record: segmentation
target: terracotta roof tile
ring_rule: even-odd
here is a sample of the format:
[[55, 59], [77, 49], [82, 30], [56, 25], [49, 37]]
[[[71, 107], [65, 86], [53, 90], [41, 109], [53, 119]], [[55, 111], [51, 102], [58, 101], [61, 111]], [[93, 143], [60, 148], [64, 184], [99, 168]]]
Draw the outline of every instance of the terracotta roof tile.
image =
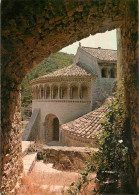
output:
[[86, 70], [81, 67], [79, 63], [75, 64], [73, 64], [69, 66], [58, 70], [48, 74], [38, 78], [47, 78], [52, 77], [67, 76], [89, 76], [92, 74], [90, 73]]
[[99, 121], [104, 117], [104, 113], [108, 110], [108, 107], [106, 105], [107, 102], [112, 100], [113, 98], [114, 97], [109, 97], [102, 106], [93, 111], [90, 112], [75, 120], [68, 123], [62, 125], [61, 128], [63, 130], [71, 134], [73, 134], [77, 136], [89, 138], [93, 138], [94, 137], [94, 133], [98, 131], [101, 127], [101, 125]]
[[95, 57], [100, 60], [107, 61], [117, 61], [117, 50], [105, 49], [94, 48], [86, 47], [82, 47], [85, 51]]

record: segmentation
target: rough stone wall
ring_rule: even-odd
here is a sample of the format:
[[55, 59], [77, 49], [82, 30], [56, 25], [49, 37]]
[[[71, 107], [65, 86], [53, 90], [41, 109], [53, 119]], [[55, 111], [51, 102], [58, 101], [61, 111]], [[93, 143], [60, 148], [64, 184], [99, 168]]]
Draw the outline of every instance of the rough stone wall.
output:
[[54, 147], [50, 146], [52, 147], [43, 147], [41, 151], [38, 152], [37, 156], [38, 160], [42, 160], [47, 163], [54, 163], [54, 166], [60, 169], [60, 167], [63, 171], [63, 169], [76, 170], [76, 171], [80, 169], [81, 170], [83, 170], [84, 167], [91, 151], [97, 151], [92, 149], [90, 149], [86, 150], [85, 148], [81, 148], [71, 147], [72, 148], [66, 147]]
[[[1, 190], [4, 194], [8, 194], [7, 192], [11, 191], [11, 193], [16, 184], [19, 180], [22, 175], [23, 171], [22, 152], [21, 138], [22, 134], [21, 127], [21, 106], [20, 101], [21, 103], [21, 97], [19, 91], [20, 88], [17, 89], [12, 91], [7, 91], [6, 96], [7, 94], [7, 101], [8, 105], [2, 101], [2, 110], [4, 111], [5, 109], [6, 118], [2, 122], [2, 152], [1, 156], [2, 160], [2, 170], [3, 176], [1, 182]], [[2, 100], [3, 100], [3, 94], [2, 96]], [[3, 114], [2, 112], [2, 118], [3, 116], [4, 112]]]
[[111, 95], [112, 89], [114, 85], [114, 82], [117, 80], [113, 78], [101, 78], [100, 77], [99, 82], [97, 89], [98, 99], [100, 95], [101, 97], [101, 92], [103, 97], [104, 94], [104, 97], [109, 97], [107, 96]]
[[[120, 66], [122, 72], [119, 76], [119, 77], [124, 79], [125, 94], [126, 102], [125, 106], [127, 110], [128, 114], [129, 122], [127, 132], [127, 137], [130, 148], [129, 146], [132, 156], [131, 157], [131, 161], [133, 166], [131, 172], [132, 170], [132, 180], [133, 184], [131, 185], [135, 186], [136, 182], [138, 181], [138, 186], [139, 188], [139, 172], [138, 168], [139, 150], [139, 133], [138, 118], [139, 114], [138, 103], [138, 71], [138, 45], [137, 47], [138, 40], [137, 17], [138, 9], [137, 11], [138, 6], [138, 2], [133, 0], [131, 0], [126, 2], [126, 6], [125, 15], [124, 14], [121, 30], [121, 35], [120, 33], [121, 39], [120, 38], [121, 42], [122, 49], [120, 49], [120, 51], [122, 50], [122, 54], [120, 60]], [[138, 180], [137, 179], [138, 176]]]
[[[137, 0], [132, 0], [128, 1], [122, 0], [115, 0], [111, 1], [107, 0], [90, 0], [84, 1], [76, 0], [72, 1], [58, 0], [53, 1], [49, 0], [26, 0], [22, 1], [16, 0], [3, 0], [2, 3], [2, 79], [2, 142], [1, 146], [2, 150], [2, 174], [3, 178], [2, 183], [4, 187], [2, 190], [8, 193], [14, 188], [18, 179], [22, 172], [21, 151], [21, 144], [19, 140], [21, 140], [20, 129], [20, 117], [17, 117], [17, 106], [19, 110], [19, 86], [23, 78], [32, 67], [49, 55], [78, 40], [94, 34], [117, 28], [122, 27], [122, 32], [124, 49], [123, 54], [123, 64], [125, 67], [125, 77], [127, 76], [125, 88], [126, 92], [127, 102], [126, 106], [129, 112], [128, 113], [131, 122], [130, 126], [130, 130], [132, 137], [133, 148], [136, 154], [137, 152], [137, 117], [136, 113], [137, 103], [137, 94], [136, 90], [137, 76], [137, 28], [136, 30], [137, 22]], [[133, 162], [133, 166], [137, 167], [137, 156], [135, 156]], [[133, 177], [137, 178], [137, 168], [136, 169], [136, 174], [133, 169]], [[128, 132], [128, 136], [130, 137], [130, 133]], [[8, 154], [10, 158], [6, 158]], [[13, 160], [17, 157], [16, 161]]]
[[98, 78], [100, 79], [93, 80], [92, 83], [92, 109], [96, 108], [96, 107], [100, 106], [105, 99], [112, 94], [112, 90], [114, 86], [114, 84], [116, 80], [117, 79], [111, 78]]
[[83, 48], [79, 47], [76, 55], [78, 56], [75, 56], [75, 60], [77, 60], [77, 62], [81, 62], [82, 67], [86, 70], [93, 73], [93, 74], [99, 76], [100, 78], [100, 72], [98, 64], [97, 59], [95, 58], [90, 54], [86, 52]]

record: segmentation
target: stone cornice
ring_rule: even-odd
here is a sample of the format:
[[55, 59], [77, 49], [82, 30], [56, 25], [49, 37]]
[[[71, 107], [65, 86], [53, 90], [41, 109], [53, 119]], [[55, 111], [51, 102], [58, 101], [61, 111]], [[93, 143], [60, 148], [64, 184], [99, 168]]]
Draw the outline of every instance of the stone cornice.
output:
[[31, 101], [34, 102], [57, 102], [66, 103], [64, 102], [73, 103], [91, 103], [91, 101], [90, 100], [76, 99], [78, 100], [74, 99], [35, 99]]
[[106, 62], [107, 65], [111, 64], [115, 64], [116, 66], [117, 62], [118, 61], [113, 61], [101, 60], [98, 59], [98, 65], [105, 64]]

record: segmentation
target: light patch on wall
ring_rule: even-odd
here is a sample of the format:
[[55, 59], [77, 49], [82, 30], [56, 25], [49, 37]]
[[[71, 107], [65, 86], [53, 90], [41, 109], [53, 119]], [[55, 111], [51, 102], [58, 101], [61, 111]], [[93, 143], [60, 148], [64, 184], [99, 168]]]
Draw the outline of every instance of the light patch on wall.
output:
[[79, 42], [80, 42], [82, 46], [97, 48], [100, 47], [104, 49], [112, 49], [117, 50], [117, 42], [116, 33], [116, 29], [111, 31], [107, 31], [104, 33], [99, 33], [93, 36], [91, 34], [90, 36], [77, 42], [73, 43], [73, 44], [66, 47], [59, 51], [71, 54], [76, 54], [77, 49], [79, 45]]

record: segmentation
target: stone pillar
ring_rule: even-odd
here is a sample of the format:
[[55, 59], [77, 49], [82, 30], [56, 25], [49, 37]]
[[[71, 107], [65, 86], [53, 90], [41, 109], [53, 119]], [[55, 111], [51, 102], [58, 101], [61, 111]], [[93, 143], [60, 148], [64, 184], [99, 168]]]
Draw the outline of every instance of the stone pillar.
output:
[[[1, 182], [1, 190], [2, 194], [12, 194], [11, 192], [15, 187], [16, 183], [18, 182], [21, 177], [23, 171], [22, 152], [22, 145], [21, 138], [22, 134], [21, 127], [21, 100], [20, 89], [20, 85], [17, 86], [13, 81], [11, 84], [12, 78], [8, 75], [7, 74], [5, 79], [3, 75], [2, 92], [2, 102], [1, 106], [2, 110], [2, 115], [1, 119], [2, 125], [1, 124], [2, 129], [1, 133], [2, 133], [0, 137], [2, 138], [1, 147], [1, 152], [0, 159], [2, 163], [0, 163], [1, 172], [0, 176]], [[9, 78], [9, 83], [8, 81]]]
[[59, 84], [58, 86], [58, 99], [60, 99], [61, 95], [61, 89]]
[[137, 46], [138, 40], [138, 28], [137, 30], [138, 18], [137, 16], [138, 10], [137, 11], [138, 6], [138, 2], [133, 0], [129, 0], [131, 1], [126, 1], [125, 6], [126, 4], [125, 11], [124, 9], [125, 14], [123, 17], [123, 23], [121, 27], [121, 30], [117, 32], [118, 34], [118, 39], [119, 43], [118, 45], [119, 53], [118, 51], [119, 56], [118, 63], [118, 77], [120, 80], [122, 76], [124, 80], [125, 96], [125, 104], [128, 115], [129, 122], [127, 132], [127, 138], [129, 143], [129, 147], [131, 154], [132, 163], [131, 172], [132, 182], [131, 180], [131, 185], [135, 192], [135, 194], [139, 194], [137, 192], [137, 184], [139, 188], [139, 184], [138, 163], [139, 149], [138, 151], [139, 145], [139, 138], [138, 117], [138, 100], [137, 102], [138, 97], [137, 93], [138, 89], [138, 44]]
[[107, 73], [107, 78], [108, 78], [112, 77], [110, 76], [110, 72], [111, 68], [107, 68], [107, 72], [106, 75]]
[[68, 92], [66, 93], [68, 93], [67, 96], [68, 99], [71, 99], [70, 95], [71, 89], [71, 88], [69, 84], [67, 87]]
[[81, 91], [81, 84], [79, 82], [78, 87], [78, 99], [81, 99], [80, 95]]
[[70, 99], [74, 98], [72, 96], [73, 93], [72, 92], [72, 86], [70, 86]]
[[40, 88], [39, 95], [39, 99], [43, 98], [41, 96], [41, 86]]
[[53, 88], [51, 84], [50, 87], [50, 99], [53, 99]]
[[123, 75], [122, 74], [123, 70], [122, 70], [124, 65], [122, 64], [123, 62], [122, 47], [122, 40], [121, 33], [121, 29], [117, 29], [117, 79], [120, 80], [121, 79]]
[[44, 99], [46, 99], [46, 87], [44, 85]]

